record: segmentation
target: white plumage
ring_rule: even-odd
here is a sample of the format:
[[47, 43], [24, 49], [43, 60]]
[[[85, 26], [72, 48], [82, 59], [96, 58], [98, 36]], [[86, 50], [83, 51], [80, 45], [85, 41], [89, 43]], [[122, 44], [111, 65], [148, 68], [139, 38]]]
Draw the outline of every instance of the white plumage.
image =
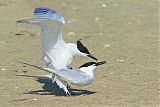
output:
[[[49, 8], [45, 8], [39, 7], [41, 8], [35, 8], [34, 13], [35, 18], [31, 19], [21, 20], [16, 22], [22, 23], [26, 23], [36, 25], [41, 28], [40, 41], [41, 39], [40, 46], [42, 51], [41, 54], [41, 58], [45, 65], [50, 65], [56, 69], [67, 69], [72, 63], [76, 55], [77, 56], [87, 56], [96, 60], [98, 60], [93, 56], [92, 56], [86, 47], [79, 41], [76, 42], [78, 43], [66, 43], [63, 39], [62, 34], [62, 30], [65, 23], [65, 21], [62, 15], [59, 14], [55, 11]], [[46, 75], [53, 78], [52, 79], [53, 83], [56, 79], [56, 77], [53, 72], [51, 77], [51, 75]], [[62, 84], [58, 80], [57, 84], [60, 85]], [[65, 86], [61, 86], [59, 87], [63, 87]]]
[[29, 66], [45, 71], [47, 71], [48, 72], [56, 75], [58, 79], [56, 81], [57, 85], [59, 85], [59, 87], [63, 89], [66, 93], [66, 95], [70, 95], [70, 94], [66, 86], [65, 86], [66, 84], [80, 86], [85, 86], [90, 84], [94, 79], [94, 69], [98, 66], [106, 63], [106, 61], [101, 61], [103, 62], [89, 62], [84, 64], [78, 69], [55, 69], [45, 68], [30, 64], [22, 62], [19, 62]]

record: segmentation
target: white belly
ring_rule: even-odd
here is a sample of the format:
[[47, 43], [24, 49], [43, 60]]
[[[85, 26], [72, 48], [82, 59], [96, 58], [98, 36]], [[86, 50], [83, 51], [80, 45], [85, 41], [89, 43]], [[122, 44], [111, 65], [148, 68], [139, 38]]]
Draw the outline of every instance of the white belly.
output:
[[75, 58], [71, 55], [73, 54], [69, 54], [71, 53], [64, 49], [54, 49], [50, 51], [49, 54], [52, 59], [53, 63], [52, 61], [52, 66], [53, 64], [54, 68], [59, 69], [65, 68], [71, 65], [74, 59]]

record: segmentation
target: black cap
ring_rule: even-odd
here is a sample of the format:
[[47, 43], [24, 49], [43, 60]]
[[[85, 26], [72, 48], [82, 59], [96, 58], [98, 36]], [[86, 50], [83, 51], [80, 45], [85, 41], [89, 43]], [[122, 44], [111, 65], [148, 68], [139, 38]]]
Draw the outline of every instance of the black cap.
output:
[[106, 63], [106, 61], [103, 61], [99, 62], [95, 63], [97, 62], [88, 62], [80, 66], [79, 68], [86, 67], [93, 65], [98, 66]]
[[77, 43], [77, 47], [79, 51], [83, 53], [88, 54], [87, 56], [95, 60], [99, 60], [97, 58], [90, 54], [89, 50], [78, 40]]

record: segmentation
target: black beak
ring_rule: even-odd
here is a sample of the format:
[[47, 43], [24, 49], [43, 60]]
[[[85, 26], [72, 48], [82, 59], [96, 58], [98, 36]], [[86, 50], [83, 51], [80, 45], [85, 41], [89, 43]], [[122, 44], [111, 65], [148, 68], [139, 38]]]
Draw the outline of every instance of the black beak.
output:
[[96, 64], [97, 66], [102, 65], [106, 63], [106, 61], [100, 61], [102, 62], [97, 62]]
[[95, 60], [99, 60], [97, 58], [90, 54], [88, 55], [87, 56]]

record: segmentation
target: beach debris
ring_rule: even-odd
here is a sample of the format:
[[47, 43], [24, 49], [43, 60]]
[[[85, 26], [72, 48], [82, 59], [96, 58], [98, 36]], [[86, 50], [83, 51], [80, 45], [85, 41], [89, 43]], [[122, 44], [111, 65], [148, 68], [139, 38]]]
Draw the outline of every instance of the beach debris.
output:
[[73, 31], [70, 32], [66, 35], [71, 36], [75, 35], [75, 32], [71, 32]]
[[122, 59], [117, 59], [116, 61], [121, 63], [125, 63], [126, 62]]
[[2, 68], [1, 69], [2, 71], [6, 71], [8, 69]]
[[104, 2], [101, 6], [104, 8], [108, 7], [107, 6]]
[[109, 44], [105, 44], [104, 47], [107, 48], [105, 47], [110, 47], [110, 45]]
[[95, 16], [95, 21], [100, 21], [100, 18], [96, 17]]
[[34, 101], [37, 101], [37, 99], [35, 98], [31, 99]]

